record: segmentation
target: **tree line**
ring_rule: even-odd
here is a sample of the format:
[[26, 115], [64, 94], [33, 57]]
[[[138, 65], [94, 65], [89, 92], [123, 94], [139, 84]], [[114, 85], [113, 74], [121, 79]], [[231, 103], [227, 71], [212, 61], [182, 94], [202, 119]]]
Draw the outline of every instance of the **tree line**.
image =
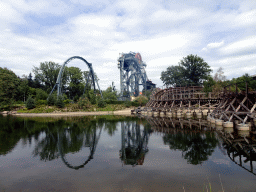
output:
[[[46, 101], [57, 80], [61, 65], [51, 61], [49, 62], [41, 62], [38, 67], [33, 66], [33, 67], [32, 72], [30, 72], [28, 76], [24, 75], [22, 77], [18, 77], [14, 72], [9, 69], [0, 67], [0, 106], [11, 106], [15, 103], [21, 103], [26, 101], [31, 98], [36, 101]], [[83, 96], [87, 98], [90, 102], [95, 103], [96, 101], [96, 96], [100, 94], [98, 89], [95, 94], [92, 85], [92, 80], [89, 71], [83, 71], [77, 67], [66, 67], [62, 76], [62, 85], [63, 95], [62, 99], [65, 100], [76, 102]], [[113, 90], [111, 85], [107, 90], [103, 91], [103, 95], [106, 100], [117, 100], [117, 92]], [[52, 95], [56, 97], [56, 92]], [[34, 77], [33, 77], [32, 73], [33, 71]], [[98, 77], [95, 75], [96, 79]]]
[[238, 92], [245, 91], [245, 83], [247, 83], [249, 90], [256, 90], [256, 81], [247, 73], [238, 78], [234, 78], [230, 80], [227, 80], [224, 74], [222, 66], [221, 66], [213, 76], [211, 74], [212, 70], [208, 64], [204, 59], [196, 55], [190, 54], [182, 59], [177, 65], [173, 65], [168, 67], [166, 71], [162, 71], [160, 79], [162, 80], [165, 86], [177, 87], [196, 86], [203, 86], [205, 92], [220, 92], [225, 86], [232, 85], [230, 89], [232, 91], [236, 91], [236, 85]]

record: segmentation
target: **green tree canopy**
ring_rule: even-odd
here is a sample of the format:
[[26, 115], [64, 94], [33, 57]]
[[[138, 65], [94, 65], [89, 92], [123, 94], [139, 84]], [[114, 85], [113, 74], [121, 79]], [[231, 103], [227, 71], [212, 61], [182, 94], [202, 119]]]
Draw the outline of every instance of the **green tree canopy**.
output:
[[197, 86], [202, 85], [204, 81], [208, 79], [210, 76], [210, 72], [213, 70], [211, 70], [209, 65], [200, 57], [192, 54], [185, 57], [180, 61], [178, 66], [171, 66], [167, 68], [167, 70], [162, 72], [161, 75], [161, 79], [164, 83], [165, 85], [180, 86], [192, 85]]
[[0, 66], [0, 104], [11, 105], [15, 99], [18, 93], [18, 87], [20, 83], [20, 79], [18, 78], [14, 72], [6, 68], [1, 68]]
[[78, 99], [83, 93], [84, 89], [84, 83], [83, 72], [77, 67], [69, 67], [66, 69], [67, 73], [68, 85], [67, 89], [69, 90], [70, 97], [73, 98], [74, 98], [76, 95]]
[[115, 90], [114, 92], [111, 86], [109, 86], [106, 90], [102, 92], [104, 100], [109, 101], [116, 101], [117, 99], [117, 93]]
[[[40, 83], [47, 92], [50, 92], [56, 83], [59, 71], [61, 67], [59, 64], [49, 61], [51, 62], [41, 62], [39, 67], [33, 67], [33, 72], [35, 75], [35, 79], [40, 82]], [[64, 85], [65, 83], [66, 76], [64, 73], [63, 75], [62, 81]]]

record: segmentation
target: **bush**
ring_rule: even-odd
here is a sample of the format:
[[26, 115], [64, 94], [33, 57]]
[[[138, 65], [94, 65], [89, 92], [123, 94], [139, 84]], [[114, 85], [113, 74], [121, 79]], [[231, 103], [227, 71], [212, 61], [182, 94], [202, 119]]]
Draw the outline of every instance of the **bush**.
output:
[[55, 103], [55, 99], [54, 95], [51, 94], [51, 96], [50, 94], [47, 100], [47, 103], [49, 106], [53, 106]]
[[135, 101], [136, 102], [137, 101], [138, 102], [140, 106], [142, 106], [146, 105], [147, 101], [148, 103], [148, 98], [145, 96], [141, 95], [137, 97]]
[[37, 100], [36, 103], [36, 105], [47, 105], [47, 100]]
[[35, 105], [35, 101], [31, 96], [27, 99], [26, 103], [26, 107], [27, 109], [31, 109], [35, 108], [36, 104]]
[[64, 100], [62, 96], [58, 96], [58, 97], [55, 104], [58, 108], [64, 108], [65, 107]]
[[71, 103], [72, 100], [68, 99], [65, 99], [64, 102], [64, 104], [68, 104]]
[[90, 108], [91, 104], [88, 98], [86, 97], [80, 97], [77, 103], [79, 108], [82, 109], [86, 108]]
[[89, 99], [91, 103], [92, 104], [96, 104], [96, 96], [94, 92], [94, 90], [90, 90], [89, 93]]
[[132, 106], [139, 107], [140, 105], [137, 100], [133, 101], [131, 103]]
[[98, 101], [97, 106], [101, 108], [105, 108], [106, 107], [106, 103], [101, 97]]
[[44, 90], [40, 89], [36, 89], [36, 100], [46, 100], [48, 96], [48, 95]]
[[132, 106], [132, 102], [130, 101], [126, 101], [125, 103], [125, 107], [127, 107], [127, 108]]
[[126, 104], [127, 101], [111, 100], [106, 100], [105, 102], [108, 104]]

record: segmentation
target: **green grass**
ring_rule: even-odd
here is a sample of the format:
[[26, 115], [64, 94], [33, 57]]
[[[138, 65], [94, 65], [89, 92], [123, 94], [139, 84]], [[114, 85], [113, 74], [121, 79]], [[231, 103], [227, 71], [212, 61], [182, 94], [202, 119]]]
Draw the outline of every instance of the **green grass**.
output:
[[106, 104], [108, 105], [104, 108], [100, 108], [96, 106], [98, 105], [92, 105], [88, 108], [80, 109], [79, 108], [77, 104], [68, 104], [63, 108], [59, 108], [55, 106], [40, 105], [33, 109], [30, 109], [24, 108], [17, 111], [19, 113], [43, 113], [62, 112], [80, 112], [78, 111], [85, 112], [104, 111], [114, 111], [121, 110], [126, 108], [124, 104]]
[[55, 111], [56, 109], [56, 107], [40, 106], [33, 109], [30, 109], [30, 110], [26, 108], [21, 109], [16, 112], [21, 113], [50, 113]]

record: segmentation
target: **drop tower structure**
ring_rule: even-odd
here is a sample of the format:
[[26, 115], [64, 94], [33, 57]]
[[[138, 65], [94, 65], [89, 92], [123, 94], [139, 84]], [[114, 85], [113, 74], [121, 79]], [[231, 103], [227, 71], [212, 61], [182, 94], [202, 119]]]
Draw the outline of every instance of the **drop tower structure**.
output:
[[155, 83], [154, 85], [151, 81], [149, 81], [145, 70], [146, 64], [142, 60], [140, 53], [137, 53], [132, 52], [128, 53], [120, 53], [118, 60], [118, 69], [120, 69], [120, 83], [121, 95], [121, 99], [124, 100], [130, 99], [131, 95], [136, 97], [138, 96], [144, 91], [155, 87]]

